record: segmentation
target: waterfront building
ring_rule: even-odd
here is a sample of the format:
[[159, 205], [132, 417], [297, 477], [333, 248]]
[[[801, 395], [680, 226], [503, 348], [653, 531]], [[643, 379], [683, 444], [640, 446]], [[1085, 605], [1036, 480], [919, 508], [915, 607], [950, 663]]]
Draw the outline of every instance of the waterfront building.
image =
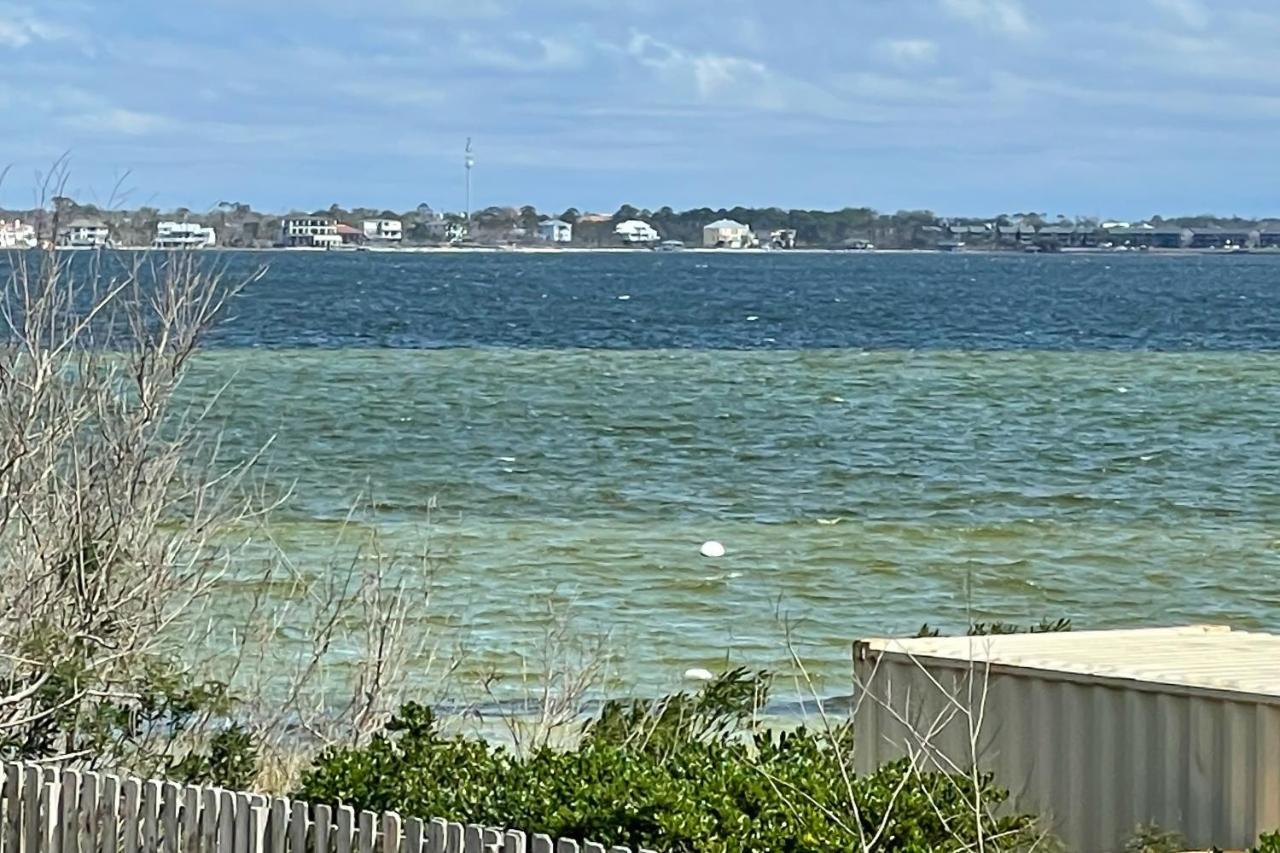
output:
[[572, 239], [572, 224], [559, 219], [553, 219], [538, 224], [538, 237], [543, 240], [559, 244], [570, 243]]
[[285, 217], [282, 222], [280, 244], [286, 247], [298, 247], [327, 248], [340, 245], [342, 241], [337, 230], [337, 225], [333, 217], [326, 214], [296, 214]]
[[749, 226], [730, 219], [721, 219], [706, 225], [703, 229], [703, 246], [709, 248], [724, 248], [739, 249], [751, 247], [755, 242], [755, 238]]
[[355, 246], [361, 244], [364, 238], [364, 234], [362, 230], [343, 223], [336, 223], [335, 230], [342, 246]]
[[215, 246], [217, 242], [215, 229], [195, 223], [170, 221], [158, 222], [153, 244], [155, 248], [168, 250], [205, 248]]
[[0, 250], [25, 249], [34, 248], [37, 244], [35, 227], [16, 218], [11, 220], [0, 219]]
[[650, 244], [658, 242], [660, 238], [658, 231], [650, 224], [641, 220], [633, 219], [618, 223], [614, 229], [614, 233], [620, 241], [629, 244]]
[[362, 224], [364, 238], [370, 242], [393, 242], [397, 243], [403, 241], [403, 226], [401, 221], [393, 219], [374, 219], [372, 220], [364, 220]]
[[796, 229], [777, 229], [770, 232], [770, 245], [775, 248], [784, 249], [794, 249], [796, 245], [797, 233]]
[[58, 245], [69, 248], [100, 248], [106, 246], [110, 240], [110, 232], [108, 226], [100, 220], [79, 218], [73, 220], [59, 229], [58, 238]]
[[1205, 249], [1241, 248], [1254, 244], [1254, 232], [1248, 228], [1225, 228], [1212, 226], [1210, 227], [1200, 227], [1189, 229], [1189, 237], [1188, 244], [1190, 248]]

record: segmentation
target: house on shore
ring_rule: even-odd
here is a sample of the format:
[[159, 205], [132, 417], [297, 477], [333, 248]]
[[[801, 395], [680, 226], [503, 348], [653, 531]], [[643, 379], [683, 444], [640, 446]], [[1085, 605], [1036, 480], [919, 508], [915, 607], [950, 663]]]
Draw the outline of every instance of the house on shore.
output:
[[1243, 248], [1254, 244], [1254, 232], [1247, 228], [1224, 228], [1215, 226], [1190, 228], [1188, 246], [1195, 249], [1212, 249]]
[[659, 232], [650, 224], [641, 220], [633, 219], [618, 223], [614, 229], [615, 236], [622, 242], [628, 244], [650, 244], [657, 243], [660, 239]]
[[703, 245], [707, 248], [718, 248], [741, 249], [750, 247], [755, 244], [755, 237], [748, 225], [727, 218], [718, 220], [703, 227]]
[[34, 226], [23, 222], [16, 218], [11, 220], [0, 219], [0, 250], [27, 249], [37, 247], [37, 238]]
[[364, 234], [362, 230], [350, 225], [339, 222], [335, 224], [335, 230], [342, 246], [356, 246], [361, 245], [364, 241]]
[[1256, 244], [1260, 248], [1280, 248], [1280, 223], [1272, 222], [1261, 224], [1258, 230]]
[[290, 248], [328, 248], [341, 245], [342, 240], [338, 233], [336, 219], [326, 214], [292, 214], [282, 219], [280, 245]]
[[398, 243], [403, 241], [403, 225], [400, 220], [390, 219], [374, 219], [372, 220], [364, 220], [362, 224], [363, 234], [365, 240], [372, 243]]
[[57, 237], [57, 245], [68, 248], [99, 248], [107, 246], [110, 241], [110, 233], [108, 225], [100, 220], [81, 218], [76, 218], [60, 228]]
[[190, 222], [164, 221], [157, 224], [155, 237], [152, 244], [154, 248], [165, 250], [196, 249], [217, 246], [216, 232], [214, 228]]
[[571, 223], [558, 219], [538, 223], [537, 232], [539, 239], [558, 244], [566, 244], [572, 242], [572, 235], [573, 227]]
[[797, 231], [794, 229], [784, 228], [771, 231], [769, 237], [769, 245], [776, 249], [795, 249], [797, 240]]
[[1038, 245], [1060, 248], [1084, 248], [1097, 246], [1097, 230], [1094, 226], [1082, 223], [1078, 224], [1060, 222], [1039, 228], [1036, 234], [1036, 241]]
[[1116, 246], [1125, 246], [1130, 248], [1165, 249], [1176, 249], [1183, 248], [1189, 238], [1188, 234], [1183, 228], [1168, 226], [1154, 226], [1146, 223], [1142, 224], [1110, 229], [1105, 232], [1109, 240]]

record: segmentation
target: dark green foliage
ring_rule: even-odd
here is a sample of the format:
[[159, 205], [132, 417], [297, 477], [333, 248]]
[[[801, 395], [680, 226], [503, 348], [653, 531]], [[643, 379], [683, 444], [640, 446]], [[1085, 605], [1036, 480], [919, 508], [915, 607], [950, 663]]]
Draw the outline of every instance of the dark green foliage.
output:
[[1280, 830], [1263, 834], [1259, 839], [1257, 844], [1249, 853], [1280, 853]]
[[1123, 853], [1178, 853], [1187, 849], [1184, 838], [1179, 833], [1172, 831], [1167, 831], [1158, 826], [1152, 825], [1141, 825], [1125, 845]]
[[239, 789], [250, 788], [257, 774], [257, 743], [253, 736], [241, 727], [233, 725], [214, 734], [209, 740], [207, 751], [190, 753], [174, 766], [169, 775], [188, 784], [204, 784]]
[[[438, 817], [621, 845], [677, 851], [816, 851], [859, 849], [859, 829], [869, 837], [885, 826], [877, 849], [906, 851], [967, 850], [979, 833], [973, 805], [979, 793], [985, 809], [994, 810], [1007, 796], [985, 776], [976, 785], [968, 777], [918, 773], [904, 760], [868, 776], [854, 776], [850, 767], [852, 731], [846, 726], [831, 732], [770, 732], [751, 724], [751, 713], [765, 697], [767, 680], [739, 669], [717, 679], [697, 694], [678, 694], [650, 702], [610, 703], [585, 729], [576, 750], [542, 748], [524, 756], [477, 740], [442, 735], [431, 709], [410, 704], [366, 747], [329, 750], [304, 776], [298, 796], [311, 801], [346, 803], [360, 809], [395, 810], [405, 816]], [[982, 820], [986, 850], [1020, 850], [1031, 837], [1033, 822], [1024, 816]]]

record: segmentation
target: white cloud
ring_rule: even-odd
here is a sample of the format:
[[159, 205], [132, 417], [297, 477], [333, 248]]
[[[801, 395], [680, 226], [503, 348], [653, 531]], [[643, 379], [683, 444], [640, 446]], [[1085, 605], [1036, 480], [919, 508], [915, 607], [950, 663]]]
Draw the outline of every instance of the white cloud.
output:
[[1019, 0], [941, 0], [942, 7], [949, 14], [983, 28], [1011, 38], [1025, 38], [1034, 34], [1035, 29], [1029, 20]]
[[55, 23], [49, 19], [38, 17], [27, 7], [0, 3], [0, 47], [23, 48], [36, 42], [61, 40], [72, 37], [72, 31]]
[[503, 39], [479, 37], [473, 34], [464, 34], [460, 40], [460, 49], [465, 59], [473, 65], [508, 71], [522, 72], [575, 69], [585, 64], [583, 54], [573, 42], [554, 36], [538, 36], [528, 33], [517, 33]]
[[128, 136], [144, 136], [168, 129], [172, 126], [172, 122], [163, 116], [117, 107], [109, 107], [99, 110], [65, 117], [66, 123], [79, 129], [92, 132], [102, 132]]
[[933, 64], [937, 59], [938, 47], [935, 42], [925, 39], [888, 39], [879, 41], [874, 49], [878, 55], [889, 62], [900, 67], [924, 66]]
[[1186, 26], [1195, 29], [1203, 29], [1210, 23], [1210, 16], [1207, 10], [1196, 0], [1152, 0], [1153, 5], [1169, 14]]

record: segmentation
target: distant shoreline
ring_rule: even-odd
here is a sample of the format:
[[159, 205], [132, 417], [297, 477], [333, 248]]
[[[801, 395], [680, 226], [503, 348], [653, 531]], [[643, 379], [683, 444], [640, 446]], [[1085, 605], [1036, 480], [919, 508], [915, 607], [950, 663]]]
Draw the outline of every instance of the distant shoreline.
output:
[[[1280, 248], [1228, 249], [1200, 248], [1068, 248], [1050, 252], [1029, 252], [988, 248], [936, 249], [907, 249], [901, 248], [867, 249], [813, 248], [778, 249], [747, 248], [737, 249], [689, 247], [672, 252], [626, 247], [561, 247], [476, 245], [472, 246], [432, 246], [370, 247], [358, 249], [331, 249], [307, 247], [241, 247], [221, 246], [184, 250], [202, 253], [223, 253], [228, 252], [338, 255], [385, 254], [516, 254], [549, 256], [567, 254], [633, 254], [638, 255], [699, 254], [734, 256], [739, 255], [761, 256], [806, 254], [875, 255], [1046, 256], [1069, 255], [1107, 256], [1154, 255], [1169, 257], [1229, 256], [1243, 255], [1280, 256]], [[106, 250], [136, 252], [166, 252], [174, 250], [143, 246], [108, 246]], [[59, 251], [95, 251], [89, 247], [79, 248], [58, 247]]]

